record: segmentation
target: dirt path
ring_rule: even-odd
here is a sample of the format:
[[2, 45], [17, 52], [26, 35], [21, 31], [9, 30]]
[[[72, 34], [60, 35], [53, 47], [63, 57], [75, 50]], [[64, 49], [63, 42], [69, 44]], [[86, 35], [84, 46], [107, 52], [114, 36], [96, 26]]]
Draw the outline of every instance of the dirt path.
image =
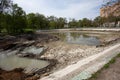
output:
[[91, 79], [89, 80], [120, 80], [120, 57], [116, 59], [115, 63], [112, 64], [108, 67], [110, 68], [104, 69], [99, 73], [98, 74], [96, 77], [97, 78]]

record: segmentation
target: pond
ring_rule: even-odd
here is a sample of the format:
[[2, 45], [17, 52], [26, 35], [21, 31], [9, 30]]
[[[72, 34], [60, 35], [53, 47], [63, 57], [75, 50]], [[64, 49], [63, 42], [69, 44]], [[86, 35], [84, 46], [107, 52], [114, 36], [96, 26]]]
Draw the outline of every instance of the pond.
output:
[[61, 40], [67, 43], [76, 44], [86, 45], [95, 46], [102, 44], [101, 43], [98, 37], [92, 36], [86, 34], [82, 34], [77, 32], [66, 32], [62, 33], [51, 33], [58, 36], [59, 36]]

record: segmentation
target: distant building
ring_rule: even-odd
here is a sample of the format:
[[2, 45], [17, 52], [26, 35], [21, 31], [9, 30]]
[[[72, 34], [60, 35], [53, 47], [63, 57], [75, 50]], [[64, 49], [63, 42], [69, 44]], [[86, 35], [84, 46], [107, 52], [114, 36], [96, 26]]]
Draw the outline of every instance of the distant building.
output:
[[115, 4], [103, 7], [100, 9], [100, 16], [103, 17], [107, 17], [112, 15], [113, 16], [120, 16], [120, 2], [116, 3]]
[[116, 22], [118, 23], [113, 22], [109, 23], [109, 22], [103, 24], [102, 27], [110, 27], [108, 28], [113, 27], [120, 27], [120, 21]]
[[[119, 17], [120, 15], [120, 2], [116, 3], [115, 3], [111, 5], [105, 6], [100, 9], [100, 16], [103, 17], [108, 18], [106, 17], [112, 16]], [[116, 22], [118, 23], [114, 22], [109, 23], [111, 22], [108, 22], [103, 24], [102, 26], [105, 27], [120, 27], [120, 21]]]

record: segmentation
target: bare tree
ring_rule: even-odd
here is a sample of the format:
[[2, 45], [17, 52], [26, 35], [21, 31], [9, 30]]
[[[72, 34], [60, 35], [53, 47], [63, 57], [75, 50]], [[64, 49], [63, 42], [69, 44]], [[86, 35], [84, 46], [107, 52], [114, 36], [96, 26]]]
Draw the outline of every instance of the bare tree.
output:
[[4, 12], [11, 7], [12, 1], [10, 0], [0, 0], [0, 13], [3, 13]]

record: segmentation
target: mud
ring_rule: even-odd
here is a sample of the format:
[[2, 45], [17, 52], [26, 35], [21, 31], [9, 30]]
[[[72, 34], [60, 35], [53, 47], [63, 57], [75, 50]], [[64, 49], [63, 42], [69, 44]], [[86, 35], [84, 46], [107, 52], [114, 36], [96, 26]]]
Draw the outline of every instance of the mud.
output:
[[52, 69], [57, 63], [57, 60], [51, 59], [52, 60], [48, 59], [39, 59], [41, 60], [45, 60], [50, 62], [50, 65], [47, 66], [41, 69], [34, 73], [30, 74], [24, 73], [24, 69], [20, 68], [17, 68], [13, 70], [9, 71], [7, 71], [0, 69], [0, 80], [35, 80], [39, 79], [39, 78], [44, 76], [49, 75], [49, 73]]
[[0, 80], [26, 80], [24, 79], [28, 76], [27, 75], [23, 73], [23, 69], [18, 68], [20, 69], [15, 69], [11, 71], [7, 71], [0, 69]]
[[58, 40], [60, 39], [56, 36], [51, 35], [46, 33], [42, 33], [38, 34], [27, 34], [15, 36], [8, 36], [0, 37], [0, 50], [7, 50], [12, 49], [10, 50], [15, 50], [19, 48], [21, 52], [24, 48], [31, 46], [40, 47], [47, 47], [44, 53], [41, 57], [37, 57], [37, 56], [31, 53], [32, 54], [27, 54], [20, 56], [22, 57], [33, 58], [31, 59], [35, 58], [48, 61], [50, 62], [50, 65], [47, 66], [41, 69], [34, 73], [30, 74], [26, 74], [24, 73], [24, 69], [15, 69], [11, 71], [7, 71], [0, 69], [0, 80], [36, 80], [40, 78], [41, 77], [46, 76], [50, 74], [55, 71], [59, 70], [71, 64], [73, 64], [82, 59], [91, 55], [97, 54], [98, 53], [108, 48], [110, 45], [115, 43], [119, 41], [118, 40], [114, 40], [110, 42], [105, 42], [105, 47], [104, 45], [96, 47], [97, 46], [91, 46], [91, 47], [86, 45], [86, 46], [79, 45], [75, 44], [67, 44]]
[[[23, 34], [25, 35], [11, 36], [9, 35], [0, 37], [0, 50], [4, 51], [7, 50], [15, 50], [19, 48], [20, 48], [20, 52], [21, 51], [25, 48], [31, 46], [40, 47], [44, 47], [44, 44], [48, 44], [47, 43], [59, 40], [59, 38], [58, 38], [55, 36], [54, 36], [47, 34]], [[36, 59], [48, 61], [50, 64], [47, 66], [39, 70], [38, 71], [31, 74], [28, 74], [24, 73], [24, 69], [19, 68], [9, 71], [7, 71], [0, 69], [0, 80], [36, 80], [43, 76], [48, 75], [48, 74], [57, 63], [58, 61], [54, 59], [52, 59], [40, 58], [35, 55], [31, 53], [32, 54], [27, 54], [27, 53], [21, 56], [18, 57], [25, 57], [34, 59], [34, 58]], [[44, 54], [46, 50], [44, 50], [43, 52]], [[20, 53], [15, 54], [17, 55]]]
[[[33, 45], [34, 45], [39, 47], [44, 45], [45, 44], [50, 42], [59, 40], [60, 39], [56, 36], [53, 36], [49, 34], [23, 34], [25, 35], [12, 36], [8, 35], [6, 36], [0, 37], [0, 49], [6, 50], [10, 49], [14, 49], [22, 47], [27, 47]], [[40, 45], [38, 45], [39, 42]]]

